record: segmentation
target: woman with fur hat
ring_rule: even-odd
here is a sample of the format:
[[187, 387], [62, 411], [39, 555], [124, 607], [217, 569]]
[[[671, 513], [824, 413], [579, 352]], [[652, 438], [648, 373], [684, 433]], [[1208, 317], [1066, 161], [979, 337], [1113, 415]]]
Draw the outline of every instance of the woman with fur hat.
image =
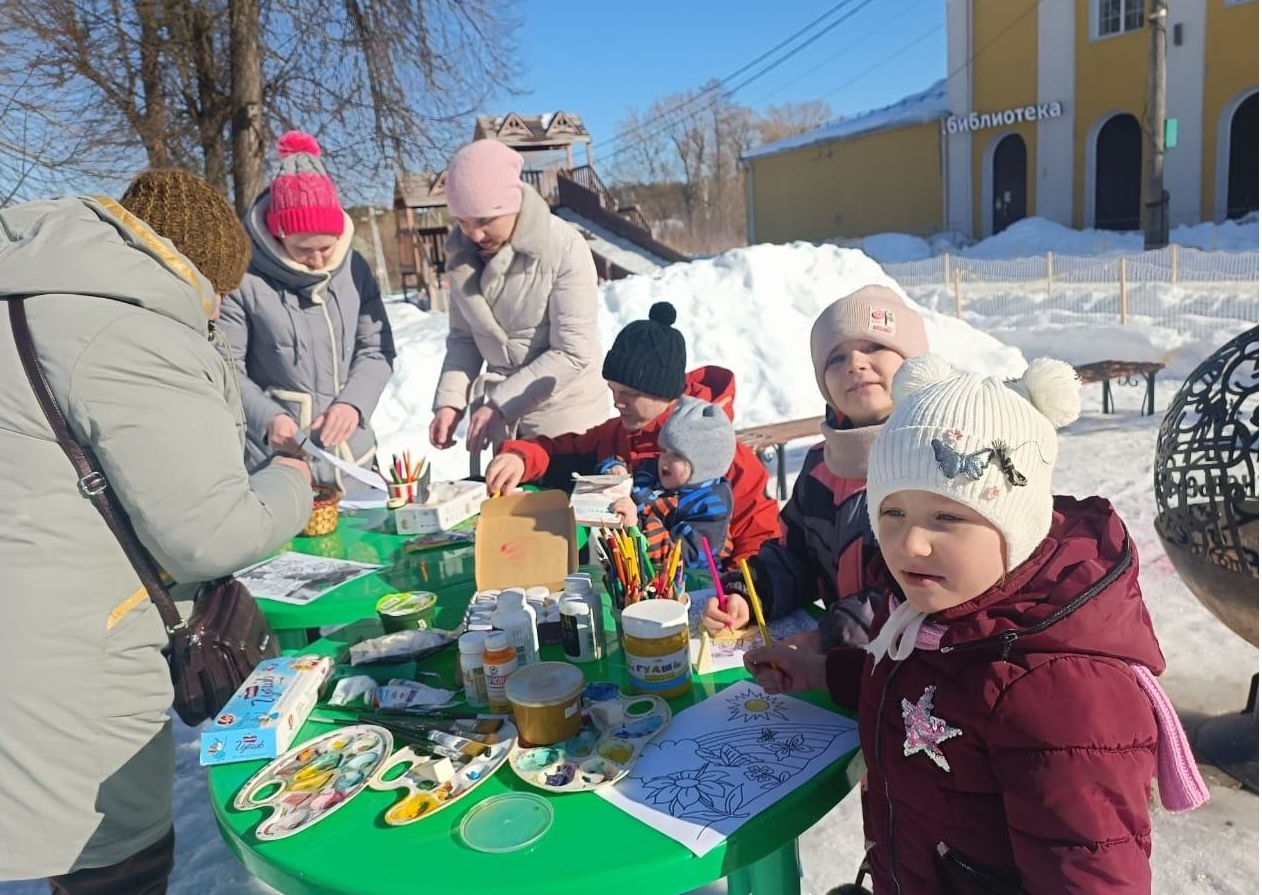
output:
[[597, 329], [597, 278], [592, 255], [579, 231], [553, 214], [541, 196], [521, 179], [522, 155], [494, 139], [482, 139], [462, 147], [450, 160], [446, 183], [448, 207], [456, 223], [446, 244], [451, 290], [447, 349], [434, 399], [430, 439], [439, 450], [452, 447], [457, 423], [470, 410], [466, 443], [472, 454], [515, 437], [531, 438], [585, 431], [606, 419], [609, 404], [601, 374], [601, 351]]
[[[244, 222], [254, 248], [249, 271], [238, 289], [225, 299], [220, 325], [231, 346], [239, 375], [248, 425], [247, 462], [254, 467], [275, 450], [293, 450], [298, 431], [307, 432], [327, 450], [354, 464], [371, 468], [376, 462], [376, 442], [370, 420], [392, 371], [395, 352], [391, 329], [376, 281], [366, 260], [350, 246], [355, 230], [322, 163], [318, 142], [308, 134], [292, 130], [278, 140], [279, 169], [267, 190], [255, 201]], [[343, 487], [342, 473], [324, 460], [312, 464], [318, 482]]]
[[169, 641], [159, 613], [57, 441], [21, 364], [13, 315], [22, 307], [37, 358], [73, 437], [90, 452], [144, 548], [173, 580], [176, 600], [192, 600], [201, 582], [223, 577], [271, 553], [301, 530], [311, 512], [310, 476], [304, 461], [282, 456], [249, 473], [242, 460], [245, 434], [236, 375], [212, 342], [220, 295], [237, 287], [248, 263], [249, 242], [231, 206], [204, 181], [181, 170], [147, 170], [132, 181], [122, 199], [71, 196], [0, 208], [0, 507], [0, 566], [5, 572], [5, 594], [0, 603], [0, 881], [50, 876], [53, 895], [165, 892], [173, 861], [172, 788], [174, 769], [171, 674], [162, 653]]
[[[928, 352], [923, 320], [917, 310], [887, 286], [869, 285], [833, 302], [820, 313], [811, 330], [810, 345], [817, 383], [827, 409], [821, 432], [825, 440], [808, 451], [791, 496], [781, 512], [781, 536], [765, 542], [748, 564], [768, 619], [780, 618], [818, 599], [823, 601], [828, 611], [821, 623], [817, 646], [824, 650], [841, 643], [865, 644], [872, 613], [864, 570], [876, 549], [867, 521], [865, 490], [868, 449], [893, 407], [890, 391], [892, 378], [905, 360]], [[725, 575], [723, 585], [729, 596], [727, 613], [719, 612], [717, 598], [708, 602], [705, 623], [713, 630], [744, 627], [749, 621], [748, 595], [741, 572]], [[813, 635], [802, 638], [803, 644], [816, 641]]]
[[895, 411], [872, 444], [868, 473], [868, 513], [880, 545], [880, 603], [868, 647], [839, 646], [825, 657], [781, 646], [750, 651], [745, 663], [770, 694], [825, 686], [838, 704], [858, 710], [861, 744], [868, 771], [863, 800], [867, 861], [876, 893], [1145, 894], [1151, 892], [1149, 782], [1157, 776], [1163, 804], [1172, 812], [1194, 808], [1208, 797], [1175, 712], [1155, 678], [1165, 665], [1140, 589], [1136, 546], [1108, 500], [1052, 495], [1058, 428], [1078, 418], [1081, 388], [1072, 366], [1040, 357], [1012, 388], [995, 377], [957, 373], [944, 360], [928, 356], [908, 361], [894, 379]]

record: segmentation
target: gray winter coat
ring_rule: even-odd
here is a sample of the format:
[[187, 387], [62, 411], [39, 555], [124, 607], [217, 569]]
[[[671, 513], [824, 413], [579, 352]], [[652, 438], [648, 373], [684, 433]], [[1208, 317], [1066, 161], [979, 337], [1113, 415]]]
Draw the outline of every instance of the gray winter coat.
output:
[[597, 327], [596, 270], [588, 247], [576, 228], [552, 215], [548, 206], [534, 189], [523, 184], [523, 206], [510, 242], [487, 260], [457, 226], [446, 241], [451, 288], [447, 350], [434, 401], [434, 410], [448, 405], [458, 410], [487, 401], [503, 413], [508, 429], [496, 438], [550, 436], [585, 431], [608, 419], [610, 398], [600, 372], [603, 357]]
[[[360, 425], [338, 452], [343, 459], [371, 468], [377, 447], [370, 420], [391, 372], [395, 353], [391, 329], [378, 286], [364, 258], [349, 247], [354, 232], [350, 217], [328, 270], [316, 273], [294, 262], [266, 228], [265, 215], [271, 198], [266, 191], [256, 202], [244, 222], [254, 244], [250, 268], [239, 289], [225, 297], [219, 325], [230, 344], [241, 383], [247, 426], [246, 464], [253, 470], [272, 453], [266, 442], [268, 422], [278, 414], [288, 414], [305, 430], [334, 402], [348, 403], [360, 412]], [[324, 461], [313, 463], [313, 473], [318, 482], [342, 486], [342, 474]]]
[[[20, 365], [4, 300], [0, 300], [0, 614], [0, 880], [39, 877], [118, 862], [159, 839], [170, 828], [173, 757], [170, 674], [159, 650], [168, 642], [162, 624], [132, 568], [93, 505], [78, 493], [74, 469], [57, 444]], [[192, 583], [221, 576], [267, 555], [299, 530], [310, 513], [311, 493], [300, 471], [273, 466], [248, 476], [242, 460], [243, 424], [233, 372], [209, 340], [214, 294], [208, 281], [166, 241], [112, 200], [67, 197], [0, 209], [0, 299], [24, 294], [34, 341], [54, 394], [75, 436], [91, 448], [147, 550], [177, 582]]]

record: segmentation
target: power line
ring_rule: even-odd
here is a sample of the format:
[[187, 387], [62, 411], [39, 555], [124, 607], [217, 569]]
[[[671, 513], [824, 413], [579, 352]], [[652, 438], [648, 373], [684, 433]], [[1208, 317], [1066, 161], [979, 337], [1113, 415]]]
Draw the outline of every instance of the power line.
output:
[[[835, 13], [856, 0], [842, 0], [773, 47], [740, 68], [719, 80], [700, 94], [685, 100], [675, 106], [660, 113], [642, 124], [641, 127], [654, 123], [695, 102], [704, 98], [705, 93], [716, 91], [725, 84], [731, 81], [796, 39]], [[621, 138], [630, 135], [631, 131], [623, 131], [614, 136], [592, 144], [592, 150], [616, 142]]]
[[[818, 32], [740, 83], [724, 91], [721, 95], [725, 98], [730, 98], [741, 89], [774, 69], [852, 17], [875, 0], [861, 0], [858, 6], [850, 10], [840, 18], [824, 27]], [[661, 127], [644, 134], [638, 139], [622, 146], [597, 159], [597, 163], [603, 163], [621, 154], [627, 150], [648, 141], [669, 129], [673, 122], [668, 122]], [[718, 100], [718, 94], [711, 99]], [[658, 118], [664, 117], [665, 113]]]
[[[821, 98], [832, 96], [849, 86], [861, 80], [886, 64], [895, 60], [915, 46], [942, 30], [943, 25], [939, 24], [934, 26], [898, 49], [867, 68], [862, 72], [823, 94]], [[857, 117], [857, 115], [843, 116], [843, 119]], [[868, 114], [866, 112], [857, 114]]]

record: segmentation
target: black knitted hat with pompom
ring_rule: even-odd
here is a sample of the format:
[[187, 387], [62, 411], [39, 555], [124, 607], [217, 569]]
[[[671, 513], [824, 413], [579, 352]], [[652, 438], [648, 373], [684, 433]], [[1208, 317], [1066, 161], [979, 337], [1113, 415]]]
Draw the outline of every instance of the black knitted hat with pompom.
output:
[[650, 309], [648, 319], [634, 321], [625, 326], [617, 336], [604, 361], [602, 375], [607, 380], [637, 391], [669, 400], [677, 399], [684, 391], [687, 360], [684, 336], [672, 326], [676, 319], [676, 309], [669, 302], [657, 302]]

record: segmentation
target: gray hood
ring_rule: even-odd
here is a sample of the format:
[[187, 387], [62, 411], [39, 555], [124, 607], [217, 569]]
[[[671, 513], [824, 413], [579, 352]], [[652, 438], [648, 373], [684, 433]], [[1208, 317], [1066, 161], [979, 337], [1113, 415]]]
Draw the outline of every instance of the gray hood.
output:
[[17, 205], [0, 211], [0, 297], [48, 294], [73, 294], [123, 302], [162, 314], [204, 335], [209, 333], [208, 320], [216, 301], [213, 288], [207, 279], [167, 240], [110, 198], [68, 196]]
[[331, 279], [349, 260], [351, 253], [350, 248], [354, 233], [353, 220], [343, 212], [346, 227], [338, 241], [338, 250], [328, 268], [322, 271], [312, 271], [292, 260], [282, 245], [266, 228], [266, 214], [270, 204], [270, 189], [264, 191], [252, 206], [244, 221], [253, 249], [249, 271], [294, 293], [307, 293]]

